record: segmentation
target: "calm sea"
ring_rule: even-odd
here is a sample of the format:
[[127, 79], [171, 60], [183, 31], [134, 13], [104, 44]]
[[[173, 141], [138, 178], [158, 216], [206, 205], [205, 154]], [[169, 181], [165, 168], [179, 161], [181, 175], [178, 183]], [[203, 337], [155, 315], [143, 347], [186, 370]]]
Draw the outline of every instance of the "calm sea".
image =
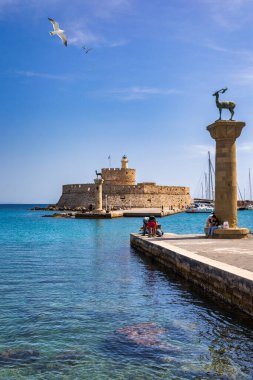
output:
[[[129, 233], [138, 231], [142, 218], [124, 218], [109, 220], [84, 220], [41, 218], [45, 212], [30, 212], [31, 205], [0, 205], [0, 379], [63, 379], [67, 380], [78, 379], [126, 379], [130, 380], [159, 379], [253, 379], [253, 331], [251, 319], [230, 309], [225, 305], [204, 297], [181, 279], [167, 274], [129, 247]], [[202, 233], [207, 214], [179, 214], [161, 219], [164, 231], [180, 233]], [[239, 225], [253, 229], [253, 211], [241, 211], [239, 215]]]

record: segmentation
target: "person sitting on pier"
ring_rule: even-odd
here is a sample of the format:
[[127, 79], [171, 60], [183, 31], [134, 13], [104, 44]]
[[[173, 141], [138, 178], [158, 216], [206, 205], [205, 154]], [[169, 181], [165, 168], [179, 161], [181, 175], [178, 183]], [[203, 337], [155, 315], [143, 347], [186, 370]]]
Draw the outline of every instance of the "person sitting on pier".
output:
[[161, 228], [161, 225], [157, 223], [156, 230], [156, 236], [160, 237], [163, 236], [164, 233]]
[[215, 214], [213, 213], [212, 217], [210, 219], [210, 224], [208, 228], [207, 237], [213, 237], [214, 233], [214, 230], [218, 228], [219, 222], [219, 221]]
[[149, 220], [147, 224], [148, 235], [149, 237], [154, 236], [156, 236], [157, 222], [155, 217], [154, 216], [150, 216]]
[[206, 227], [208, 227], [212, 226], [212, 218], [214, 214], [214, 212], [212, 212], [208, 217], [206, 221]]
[[143, 226], [141, 228], [142, 235], [145, 236], [147, 232], [147, 224], [149, 220], [149, 217], [144, 217], [143, 220]]

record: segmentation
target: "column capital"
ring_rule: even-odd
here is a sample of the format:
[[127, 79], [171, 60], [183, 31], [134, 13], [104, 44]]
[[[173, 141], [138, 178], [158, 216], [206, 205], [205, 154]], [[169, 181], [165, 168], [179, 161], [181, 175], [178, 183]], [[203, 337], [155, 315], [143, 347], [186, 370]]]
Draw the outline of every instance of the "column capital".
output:
[[246, 125], [245, 122], [240, 121], [222, 120], [218, 120], [208, 126], [207, 127], [207, 131], [208, 130], [212, 138], [216, 140], [234, 140], [234, 141], [239, 137], [244, 126]]
[[96, 178], [95, 180], [94, 178], [94, 183], [97, 185], [102, 185], [104, 181], [104, 179], [100, 178]]

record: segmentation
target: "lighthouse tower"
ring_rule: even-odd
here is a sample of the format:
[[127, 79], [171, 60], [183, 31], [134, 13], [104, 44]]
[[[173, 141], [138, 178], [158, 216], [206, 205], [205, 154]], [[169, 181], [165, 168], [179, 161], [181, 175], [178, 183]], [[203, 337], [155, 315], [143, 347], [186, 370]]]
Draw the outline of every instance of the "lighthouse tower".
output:
[[128, 169], [128, 159], [126, 155], [123, 155], [121, 162], [122, 166], [122, 169]]
[[132, 185], [133, 187], [136, 183], [136, 170], [134, 169], [128, 168], [128, 159], [126, 155], [124, 155], [121, 160], [121, 168], [105, 168], [101, 169], [102, 177], [104, 180], [104, 185], [118, 185], [127, 186]]

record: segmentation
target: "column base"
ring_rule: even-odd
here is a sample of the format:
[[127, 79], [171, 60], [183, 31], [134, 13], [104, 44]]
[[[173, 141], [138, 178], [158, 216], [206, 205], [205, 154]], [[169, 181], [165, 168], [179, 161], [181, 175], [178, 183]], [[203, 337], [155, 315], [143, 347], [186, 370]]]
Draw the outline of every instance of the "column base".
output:
[[249, 233], [250, 233], [249, 229], [245, 228], [231, 228], [227, 229], [218, 229], [214, 231], [214, 234], [215, 238], [224, 239], [241, 239], [246, 238]]
[[96, 209], [92, 212], [95, 214], [105, 214], [106, 212], [107, 211], [103, 209], [101, 210], [96, 210]]
[[[246, 238], [247, 236], [250, 232], [250, 230], [246, 228], [230, 228], [228, 229], [216, 229], [214, 232], [214, 238], [227, 239], [239, 239]], [[205, 234], [207, 235], [208, 232], [208, 228], [206, 226], [204, 229]]]

